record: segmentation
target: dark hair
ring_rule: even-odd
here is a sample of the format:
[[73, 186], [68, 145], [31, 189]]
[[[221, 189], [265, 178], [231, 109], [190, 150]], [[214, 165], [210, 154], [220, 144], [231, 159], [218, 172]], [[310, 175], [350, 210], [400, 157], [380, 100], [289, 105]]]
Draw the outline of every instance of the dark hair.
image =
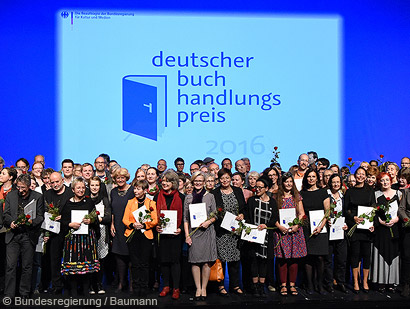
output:
[[7, 167], [6, 167], [3, 169], [7, 170], [7, 171], [10, 177], [11, 175], [11, 181], [13, 184], [16, 179], [17, 177], [17, 172], [15, 168]]
[[378, 165], [378, 161], [376, 160], [370, 160], [369, 162], [370, 166], [372, 162], [375, 162], [377, 167]]
[[118, 164], [119, 163], [115, 160], [111, 160], [108, 162], [109, 164], [113, 162]]
[[22, 174], [18, 176], [16, 182], [21, 182], [27, 185], [27, 187], [30, 187], [31, 183], [31, 177], [27, 174]]
[[218, 173], [218, 178], [220, 179], [223, 175], [228, 174], [231, 179], [232, 177], [232, 173], [229, 169], [225, 168], [223, 168], [219, 170]]
[[185, 174], [186, 173], [181, 172], [177, 172], [177, 174], [180, 180], [181, 180], [185, 183], [187, 178]]
[[179, 157], [175, 159], [174, 162], [175, 168], [177, 164], [177, 162], [181, 162], [185, 164], [185, 160], [184, 162], [183, 158]]
[[341, 176], [338, 174], [334, 174], [332, 175], [331, 175], [328, 181], [328, 188], [331, 188], [331, 183], [334, 178], [338, 177], [340, 180], [340, 186], [338, 190], [340, 190], [342, 186], [342, 182], [343, 184]]
[[326, 158], [320, 158], [316, 161], [319, 162], [327, 168], [329, 167], [330, 163], [330, 161]]
[[342, 172], [347, 172], [347, 174], [350, 174], [350, 170], [347, 166], [343, 166], [340, 170], [342, 174]]
[[405, 167], [401, 169], [398, 176], [400, 178], [405, 178], [407, 182], [407, 184], [410, 184], [410, 169], [409, 167]]
[[245, 177], [242, 173], [236, 172], [232, 174], [232, 177], [238, 175], [240, 176], [242, 181], [245, 182]]
[[287, 172], [282, 175], [282, 182], [278, 189], [277, 198], [276, 197], [278, 208], [279, 209], [281, 209], [283, 204], [284, 188], [284, 183], [290, 178], [292, 179], [293, 183], [293, 184], [292, 188], [290, 192], [292, 196], [295, 206], [299, 203], [300, 199], [300, 195], [296, 187], [294, 179], [292, 173], [288, 172]]
[[316, 176], [317, 178], [317, 182], [316, 184], [318, 188], [319, 186], [320, 177], [317, 170], [312, 168], [308, 168], [308, 169], [305, 173], [302, 182], [302, 190], [306, 191], [308, 189], [312, 186], [308, 184], [307, 178], [309, 174], [313, 172]]
[[227, 160], [231, 163], [232, 166], [232, 160], [229, 158], [224, 158], [221, 162], [221, 166], [223, 166], [223, 162]]
[[54, 172], [55, 172], [54, 169], [50, 168], [46, 168], [45, 170], [44, 168], [41, 174], [41, 178], [44, 178], [45, 176], [50, 175]]
[[318, 156], [317, 152], [313, 151], [308, 151], [310, 152], [307, 152], [308, 157], [310, 153], [311, 155], [312, 153], [312, 155], [316, 162], [317, 158], [318, 160]]
[[72, 165], [74, 169], [74, 164], [73, 160], [69, 159], [65, 159], [61, 162], [61, 166], [63, 166], [64, 163], [68, 163], [72, 164]]
[[108, 164], [109, 161], [110, 163], [110, 156], [107, 154], [103, 153], [98, 156], [104, 158], [105, 162]]
[[148, 189], [149, 185], [147, 181], [145, 180], [138, 180], [134, 179], [132, 183], [130, 184], [135, 187], [140, 187], [144, 190]]
[[355, 178], [356, 178], [357, 173], [359, 170], [360, 169], [364, 171], [367, 178], [367, 172], [365, 168], [364, 170], [364, 168], [359, 166], [356, 170], [354, 174]]
[[203, 164], [204, 166], [204, 164], [203, 160], [198, 159], [200, 160], [196, 160], [190, 165], [195, 164], [197, 164], [200, 168]]
[[17, 167], [17, 163], [20, 161], [22, 161], [29, 169], [30, 167], [30, 165], [27, 159], [23, 158], [21, 158], [17, 160], [15, 164], [16, 168]]
[[146, 171], [147, 174], [150, 169], [156, 170], [155, 171], [156, 175], [159, 177], [160, 174], [158, 169], [154, 167], [149, 167]]
[[264, 187], [267, 188], [265, 187], [270, 188], [272, 185], [272, 181], [267, 177], [261, 176], [263, 177], [259, 177], [256, 181], [256, 182], [260, 181], [260, 182], [264, 183]]

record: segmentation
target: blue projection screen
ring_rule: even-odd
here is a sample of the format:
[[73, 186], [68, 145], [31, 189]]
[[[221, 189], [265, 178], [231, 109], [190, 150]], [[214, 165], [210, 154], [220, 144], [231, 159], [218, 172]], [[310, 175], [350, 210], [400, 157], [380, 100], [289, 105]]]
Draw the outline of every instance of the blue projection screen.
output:
[[[342, 18], [337, 15], [289, 15], [153, 13], [97, 9], [81, 9], [65, 8], [56, 13], [57, 74], [58, 144], [57, 161], [74, 156], [78, 162], [90, 161], [99, 152], [107, 152], [125, 167], [134, 168], [144, 163], [155, 164], [159, 157], [171, 162], [180, 155], [187, 163], [209, 156], [215, 158], [218, 163], [226, 156], [235, 160], [245, 156], [251, 158], [253, 170], [261, 170], [269, 165], [274, 146], [279, 146], [281, 153], [281, 164], [286, 168], [295, 163], [298, 154], [312, 149], [325, 156], [332, 162], [340, 162], [343, 144], [341, 105], [342, 57]], [[316, 120], [318, 113], [332, 116], [332, 129], [323, 130], [323, 123]], [[307, 135], [307, 131], [320, 133], [320, 139]]]

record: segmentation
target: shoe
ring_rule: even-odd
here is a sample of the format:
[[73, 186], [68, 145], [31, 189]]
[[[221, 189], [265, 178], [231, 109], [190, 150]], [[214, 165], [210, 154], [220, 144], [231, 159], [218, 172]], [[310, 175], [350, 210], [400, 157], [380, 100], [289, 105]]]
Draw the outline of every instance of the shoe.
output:
[[305, 290], [308, 295], [313, 295], [314, 293], [312, 289], [310, 288], [308, 288]]
[[353, 289], [353, 293], [355, 294], [359, 294], [360, 292], [360, 290]]
[[345, 286], [343, 285], [345, 284], [339, 283], [337, 286], [338, 289], [342, 292], [346, 294], [348, 294], [348, 292]]
[[40, 294], [40, 291], [37, 289], [35, 289], [33, 293], [35, 295]]
[[228, 297], [229, 295], [226, 290], [223, 286], [220, 286], [218, 289], [218, 295], [224, 297]]
[[165, 286], [159, 295], [161, 297], [165, 297], [168, 293], [169, 295], [170, 289], [170, 287], [169, 286]]
[[334, 289], [333, 286], [329, 285], [330, 286], [326, 286], [325, 289], [330, 293], [334, 293]]
[[389, 293], [395, 294], [396, 293], [396, 289], [393, 287], [388, 287], [387, 290]]
[[274, 286], [270, 285], [268, 285], [268, 290], [271, 292], [275, 292], [276, 290], [276, 288]]
[[241, 291], [240, 287], [237, 287], [233, 289], [233, 293], [237, 294], [235, 295], [243, 296], [244, 294], [242, 290]]
[[194, 300], [196, 301], [200, 301], [201, 299], [201, 293], [200, 295], [196, 295], [197, 290], [195, 293]]
[[259, 287], [257, 283], [253, 283], [250, 289], [251, 294], [255, 297], [260, 297], [260, 294]]
[[172, 298], [172, 299], [177, 300], [180, 298], [180, 290], [178, 289], [173, 289]]
[[265, 284], [263, 283], [259, 283], [258, 286], [258, 290], [260, 297], [264, 297], [262, 298], [266, 297], [265, 288]]
[[[367, 289], [363, 288], [363, 292], [366, 294], [370, 293], [369, 292], [369, 289]], [[383, 293], [384, 293], [384, 292], [383, 291]]]
[[287, 296], [287, 286], [285, 285], [281, 285], [280, 294], [282, 296]]
[[200, 301], [206, 301], [207, 297], [207, 295], [203, 296], [201, 294], [200, 299]]
[[298, 292], [295, 286], [293, 285], [291, 285], [290, 288], [290, 292], [292, 296], [297, 296], [298, 294]]
[[90, 295], [95, 295], [96, 293], [93, 287], [90, 287], [89, 292]]
[[328, 294], [322, 286], [319, 286], [318, 288], [318, 292], [319, 294], [324, 296]]

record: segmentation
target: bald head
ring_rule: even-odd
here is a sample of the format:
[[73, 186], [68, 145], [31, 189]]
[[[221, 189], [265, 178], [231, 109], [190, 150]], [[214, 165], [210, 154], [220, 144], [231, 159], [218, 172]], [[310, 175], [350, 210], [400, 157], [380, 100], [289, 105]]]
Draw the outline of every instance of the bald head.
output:
[[61, 173], [57, 172], [52, 172], [49, 178], [50, 180], [50, 184], [53, 190], [59, 193], [64, 191], [65, 187], [62, 180], [62, 176]]
[[308, 168], [309, 164], [309, 158], [307, 154], [304, 153], [300, 155], [298, 161], [298, 168], [303, 171], [304, 171]]

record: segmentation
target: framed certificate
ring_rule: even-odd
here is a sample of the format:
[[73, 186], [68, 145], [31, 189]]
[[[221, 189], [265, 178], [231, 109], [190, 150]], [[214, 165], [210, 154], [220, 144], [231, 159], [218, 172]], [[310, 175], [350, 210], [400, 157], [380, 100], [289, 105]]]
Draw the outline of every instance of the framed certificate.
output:
[[242, 232], [241, 239], [244, 240], [251, 242], [260, 244], [264, 244], [267, 230], [266, 229], [260, 230], [258, 230], [256, 225], [248, 224], [244, 224], [248, 227], [250, 227], [252, 228], [250, 234], [246, 235], [246, 233], [244, 229]]
[[279, 222], [279, 224], [287, 228], [289, 228], [289, 223], [293, 221], [296, 217], [296, 208], [288, 208], [286, 209], [279, 209], [280, 224]]
[[190, 222], [191, 228], [195, 228], [199, 226], [202, 223], [207, 220], [207, 216], [206, 203], [199, 203], [195, 204], [189, 204]]
[[161, 234], [170, 234], [174, 235], [178, 227], [177, 226], [177, 210], [161, 210], [161, 214], [162, 212], [165, 216], [165, 218], [169, 218], [170, 220], [162, 230]]
[[[324, 214], [324, 210], [315, 210], [313, 211], [309, 211], [309, 215], [310, 223], [311, 233], [313, 233], [314, 229], [318, 227], [321, 223], [322, 218], [323, 220]], [[326, 226], [324, 226], [320, 233], [326, 233], [327, 231]]]

